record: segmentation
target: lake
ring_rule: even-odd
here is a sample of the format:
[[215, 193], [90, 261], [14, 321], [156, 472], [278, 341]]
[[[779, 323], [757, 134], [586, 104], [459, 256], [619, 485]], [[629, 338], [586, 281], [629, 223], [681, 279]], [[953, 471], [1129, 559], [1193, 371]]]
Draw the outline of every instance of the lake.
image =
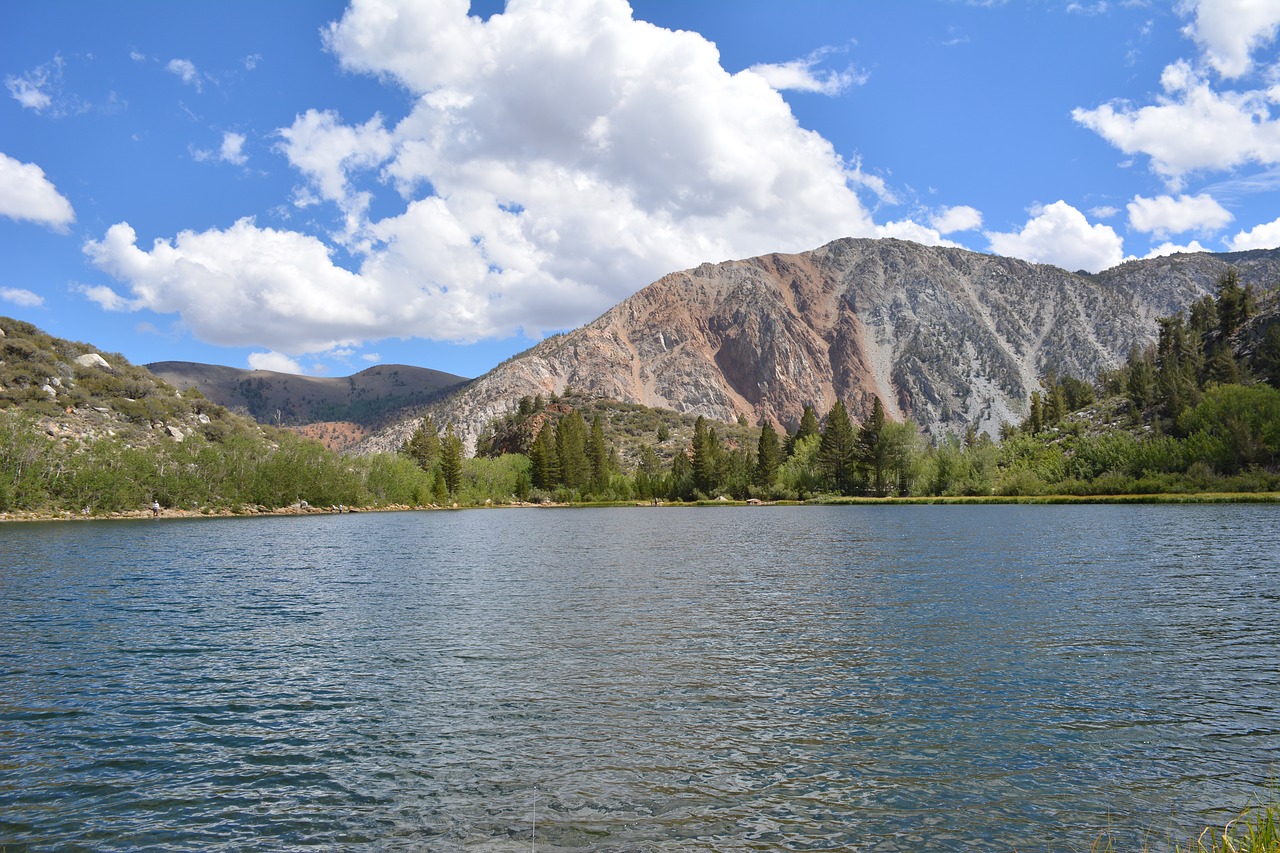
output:
[[0, 525], [0, 845], [6, 850], [355, 850], [1085, 850], [1110, 826], [1119, 849], [1156, 848], [1206, 822], [1223, 823], [1280, 775], [1280, 514], [1274, 506], [908, 506], [483, 510], [259, 518]]

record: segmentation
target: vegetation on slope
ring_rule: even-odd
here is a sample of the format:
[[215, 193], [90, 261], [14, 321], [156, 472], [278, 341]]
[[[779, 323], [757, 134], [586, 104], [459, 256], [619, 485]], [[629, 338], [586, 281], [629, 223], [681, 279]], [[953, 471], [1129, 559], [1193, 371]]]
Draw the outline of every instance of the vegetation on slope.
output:
[[395, 455], [352, 460], [327, 451], [317, 443], [256, 423], [209, 402], [196, 390], [180, 392], [117, 354], [99, 354], [89, 345], [53, 338], [27, 323], [0, 317], [0, 511], [72, 511], [98, 514], [137, 510], [158, 501], [163, 507], [206, 510], [284, 507], [304, 501], [317, 506], [416, 503], [427, 496], [428, 481], [413, 462]]

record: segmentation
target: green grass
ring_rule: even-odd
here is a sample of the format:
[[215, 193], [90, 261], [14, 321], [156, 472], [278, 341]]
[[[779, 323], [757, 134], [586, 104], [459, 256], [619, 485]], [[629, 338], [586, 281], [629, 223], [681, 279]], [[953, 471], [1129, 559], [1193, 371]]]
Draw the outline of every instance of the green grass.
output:
[[[1173, 842], [1164, 846], [1143, 845], [1140, 853], [1155, 853], [1160, 850], [1171, 850], [1175, 853], [1280, 853], [1280, 791], [1276, 791], [1271, 801], [1250, 806], [1226, 822], [1222, 827], [1206, 826], [1194, 837], [1183, 843]], [[1124, 848], [1117, 847], [1109, 831], [1103, 831], [1090, 849], [1090, 853], [1122, 853]]]
[[1195, 840], [1175, 847], [1176, 853], [1280, 853], [1280, 800], [1248, 808], [1221, 828], [1206, 827]]

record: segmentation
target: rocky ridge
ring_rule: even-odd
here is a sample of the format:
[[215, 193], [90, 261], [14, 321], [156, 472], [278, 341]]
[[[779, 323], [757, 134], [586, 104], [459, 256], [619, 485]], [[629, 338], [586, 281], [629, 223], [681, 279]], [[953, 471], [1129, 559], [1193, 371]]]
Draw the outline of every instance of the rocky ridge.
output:
[[[878, 395], [893, 418], [911, 417], [933, 436], [962, 431], [970, 423], [989, 433], [1025, 414], [1027, 397], [1047, 371], [1087, 378], [1119, 364], [1132, 346], [1152, 341], [1158, 317], [1178, 312], [1214, 289], [1221, 273], [1235, 265], [1243, 282], [1267, 290], [1280, 280], [1280, 250], [1222, 254], [1200, 253], [1129, 262], [1095, 275], [953, 248], [927, 247], [899, 240], [842, 239], [801, 255], [777, 254], [698, 267], [663, 277], [580, 329], [544, 341], [426, 409], [440, 423], [453, 421], [470, 442], [491, 420], [512, 410], [523, 395], [561, 393], [568, 387], [603, 397], [729, 421], [741, 414], [754, 423], [767, 419], [786, 428], [796, 423], [806, 403], [823, 412], [839, 397], [859, 419]], [[398, 448], [422, 420], [417, 416], [388, 426], [361, 444], [366, 452]]]

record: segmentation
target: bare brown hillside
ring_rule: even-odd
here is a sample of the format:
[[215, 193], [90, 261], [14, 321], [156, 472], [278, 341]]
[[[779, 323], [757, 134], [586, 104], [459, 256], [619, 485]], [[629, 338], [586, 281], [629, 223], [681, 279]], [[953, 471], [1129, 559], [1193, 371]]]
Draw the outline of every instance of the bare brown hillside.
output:
[[348, 422], [367, 428], [380, 423], [399, 410], [421, 406], [436, 399], [444, 392], [466, 382], [464, 378], [433, 369], [403, 365], [377, 365], [347, 377], [319, 377], [288, 374], [264, 370], [249, 370], [189, 362], [169, 361], [149, 364], [147, 368], [164, 381], [180, 389], [196, 388], [215, 403], [250, 416], [259, 422], [278, 426], [295, 427], [309, 424]]

